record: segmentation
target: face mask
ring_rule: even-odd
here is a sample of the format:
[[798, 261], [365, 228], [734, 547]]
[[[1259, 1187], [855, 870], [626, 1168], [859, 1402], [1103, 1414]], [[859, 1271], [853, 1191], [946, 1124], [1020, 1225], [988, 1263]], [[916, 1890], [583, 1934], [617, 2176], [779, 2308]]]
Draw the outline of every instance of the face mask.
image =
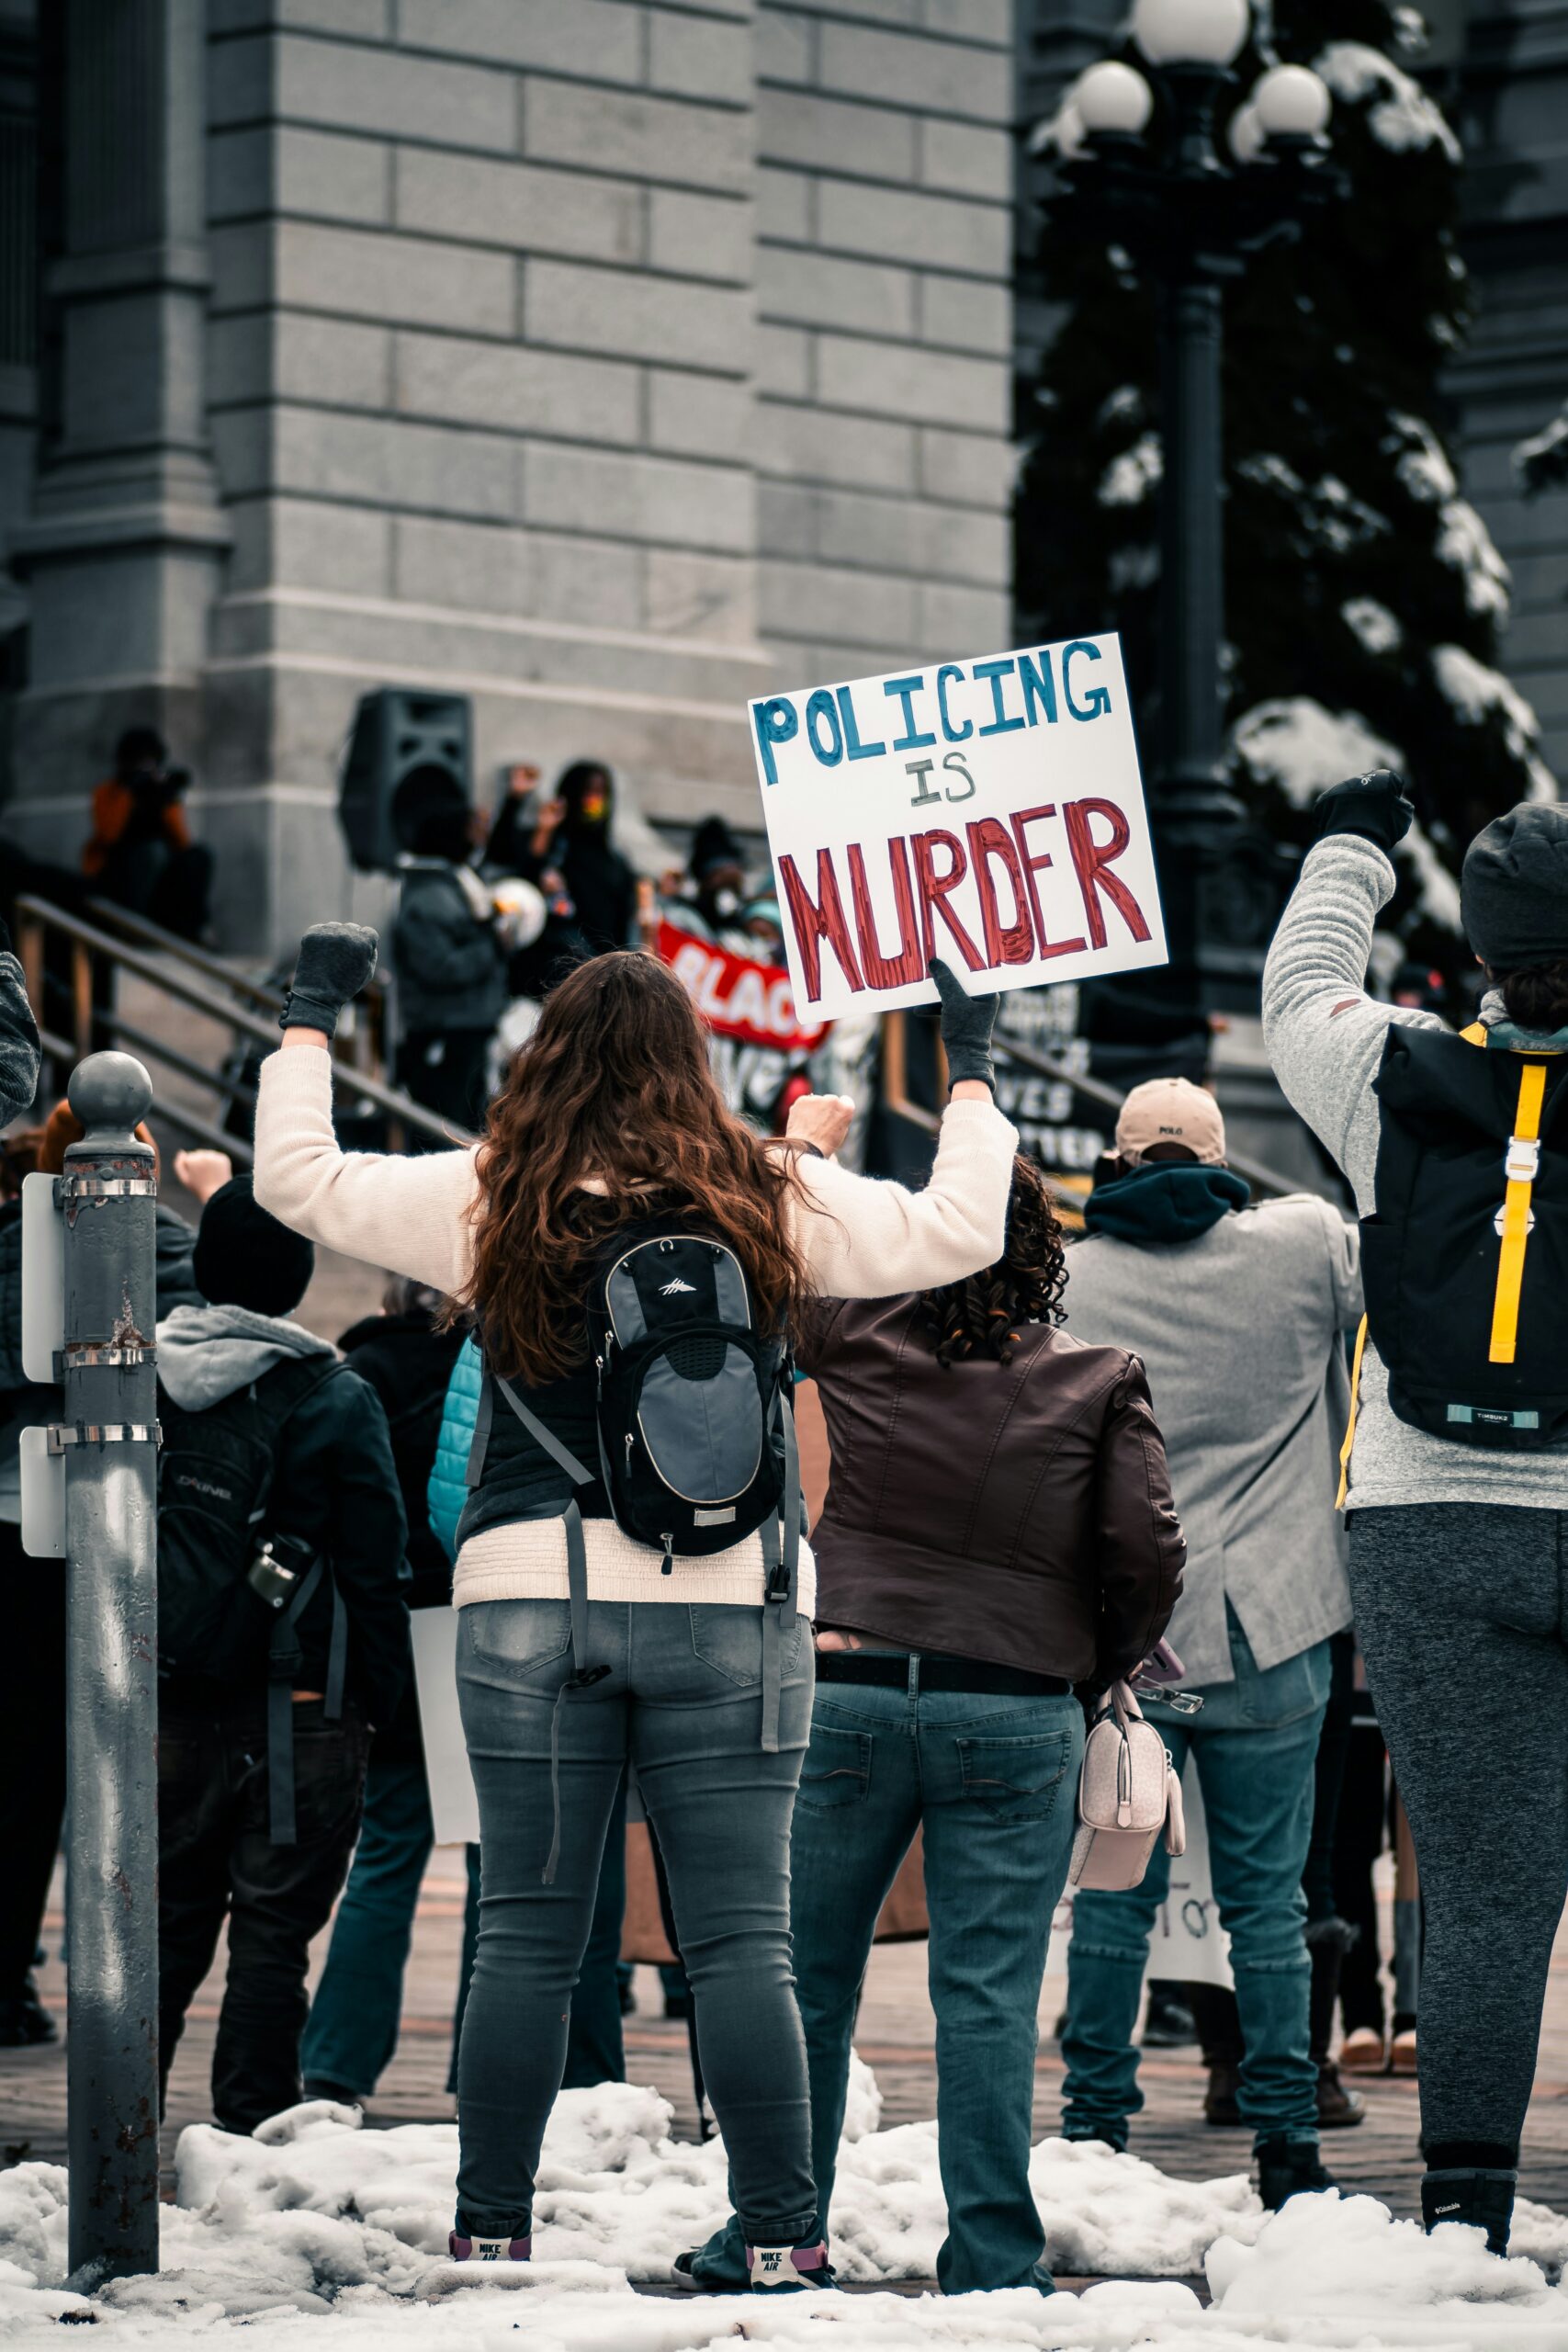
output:
[[738, 913], [741, 902], [738, 894], [732, 888], [723, 888], [711, 895], [709, 901], [713, 912], [717, 918], [727, 921]]

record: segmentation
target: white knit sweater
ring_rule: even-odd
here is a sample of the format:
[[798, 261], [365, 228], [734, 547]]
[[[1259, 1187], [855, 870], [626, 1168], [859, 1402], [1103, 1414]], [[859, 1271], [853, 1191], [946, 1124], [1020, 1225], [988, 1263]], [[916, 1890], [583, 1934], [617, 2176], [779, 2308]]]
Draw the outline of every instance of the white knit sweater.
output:
[[[323, 1048], [296, 1046], [274, 1053], [262, 1066], [255, 1126], [254, 1195], [282, 1223], [333, 1250], [452, 1294], [464, 1285], [470, 1272], [475, 1179], [472, 1148], [407, 1157], [342, 1153], [333, 1129], [331, 1058]], [[952, 1102], [944, 1114], [931, 1179], [922, 1193], [856, 1175], [831, 1161], [804, 1158], [795, 1238], [814, 1288], [828, 1297], [878, 1297], [954, 1281], [994, 1262], [1001, 1254], [1016, 1131], [989, 1102]], [[585, 1522], [590, 1597], [600, 1600], [761, 1604], [763, 1583], [762, 1550], [756, 1536], [705, 1558], [678, 1559], [670, 1576], [659, 1574], [657, 1557], [604, 1519]], [[468, 1540], [460, 1551], [453, 1588], [457, 1606], [494, 1599], [568, 1597], [564, 1523], [558, 1519], [508, 1522]], [[815, 1566], [802, 1544], [798, 1600], [804, 1614], [815, 1610]]]

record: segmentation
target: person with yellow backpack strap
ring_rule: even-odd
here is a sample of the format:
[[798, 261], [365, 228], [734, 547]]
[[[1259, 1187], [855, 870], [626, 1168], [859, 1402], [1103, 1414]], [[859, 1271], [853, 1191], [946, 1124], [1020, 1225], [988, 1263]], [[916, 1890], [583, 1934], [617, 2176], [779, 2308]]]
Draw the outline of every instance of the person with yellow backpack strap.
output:
[[[1477, 1023], [1458, 1036], [1432, 1012], [1375, 1001], [1364, 989], [1374, 924], [1396, 886], [1391, 855], [1415, 815], [1400, 778], [1380, 770], [1333, 786], [1317, 804], [1317, 831], [1268, 957], [1262, 994], [1266, 1045], [1283, 1091], [1348, 1177], [1360, 1217], [1367, 1316], [1357, 1344], [1354, 1405], [1342, 1458], [1352, 1601], [1371, 1685], [1413, 1831], [1426, 1901], [1420, 2069], [1427, 2228], [1452, 2221], [1484, 2227], [1493, 2251], [1506, 2251], [1553, 1939], [1568, 1887], [1568, 811], [1550, 803], [1523, 803], [1476, 835], [1462, 865], [1461, 920], [1488, 982]], [[1530, 1725], [1528, 1796], [1499, 1754], [1505, 1725]]]

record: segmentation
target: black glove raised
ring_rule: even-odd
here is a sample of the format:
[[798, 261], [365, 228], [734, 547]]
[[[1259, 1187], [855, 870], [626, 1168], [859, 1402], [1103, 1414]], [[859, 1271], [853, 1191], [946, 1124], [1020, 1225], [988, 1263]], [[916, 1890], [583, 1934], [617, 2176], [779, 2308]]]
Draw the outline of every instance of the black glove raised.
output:
[[1352, 834], [1371, 842], [1388, 853], [1404, 837], [1415, 819], [1415, 810], [1403, 779], [1391, 770], [1377, 770], [1342, 782], [1327, 789], [1316, 802], [1314, 811], [1314, 841], [1337, 834]]
[[995, 1072], [990, 1043], [999, 999], [993, 993], [971, 998], [953, 969], [943, 960], [933, 958], [928, 966], [928, 976], [937, 987], [941, 1002], [941, 1034], [947, 1057], [951, 1082], [976, 1080], [995, 1091]]
[[301, 940], [292, 984], [278, 1019], [280, 1028], [303, 1027], [320, 1030], [332, 1038], [341, 1009], [357, 994], [375, 972], [379, 942], [376, 931], [358, 924], [335, 922], [312, 926]]

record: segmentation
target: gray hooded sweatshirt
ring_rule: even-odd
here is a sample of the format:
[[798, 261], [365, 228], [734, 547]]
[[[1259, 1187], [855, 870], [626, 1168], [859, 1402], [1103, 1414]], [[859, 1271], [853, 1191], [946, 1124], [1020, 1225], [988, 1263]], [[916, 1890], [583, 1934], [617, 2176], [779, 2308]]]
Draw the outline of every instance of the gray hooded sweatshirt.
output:
[[199, 1412], [215, 1405], [289, 1358], [336, 1354], [336, 1349], [290, 1319], [266, 1317], [235, 1306], [177, 1306], [157, 1326], [159, 1379], [177, 1406]]
[[[1436, 1014], [1376, 1001], [1364, 988], [1375, 919], [1395, 891], [1395, 869], [1382, 848], [1355, 835], [1326, 838], [1310, 850], [1269, 953], [1263, 985], [1263, 1018], [1267, 1049], [1283, 1091], [1345, 1173], [1363, 1218], [1374, 1211], [1381, 1109], [1372, 1088], [1392, 1023], [1448, 1030]], [[1347, 1505], [1350, 1510], [1450, 1502], [1568, 1510], [1568, 1443], [1532, 1453], [1490, 1452], [1438, 1437], [1399, 1419], [1389, 1407], [1387, 1372], [1370, 1340], [1362, 1361], [1360, 1401]], [[1494, 992], [1483, 1003], [1480, 1019], [1490, 1027], [1506, 1018], [1500, 994]]]

